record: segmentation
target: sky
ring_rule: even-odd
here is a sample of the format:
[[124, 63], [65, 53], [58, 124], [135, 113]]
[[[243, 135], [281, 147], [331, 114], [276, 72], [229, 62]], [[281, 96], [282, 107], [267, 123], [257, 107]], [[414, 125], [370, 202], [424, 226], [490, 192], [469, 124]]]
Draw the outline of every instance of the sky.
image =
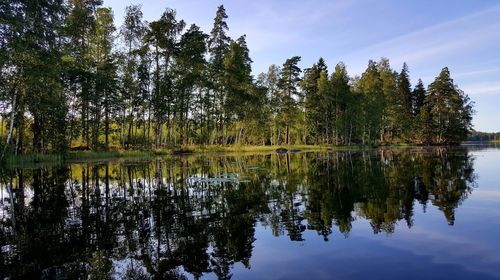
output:
[[211, 30], [217, 7], [223, 4], [228, 15], [229, 36], [236, 39], [245, 33], [253, 62], [253, 74], [267, 71], [270, 64], [282, 65], [287, 58], [297, 55], [302, 57], [301, 68], [308, 68], [322, 56], [332, 70], [339, 61], [345, 62], [350, 76], [360, 75], [366, 68], [369, 59], [379, 60], [382, 56], [388, 58], [393, 68], [399, 71], [404, 61], [408, 64], [413, 85], [421, 78], [426, 86], [431, 83], [443, 67], [448, 67], [456, 85], [466, 93], [475, 103], [474, 129], [486, 132], [500, 132], [500, 1], [494, 0], [326, 0], [255, 0], [249, 1], [233, 0], [104, 0], [104, 6], [113, 8], [116, 25], [122, 24], [125, 7], [131, 4], [141, 4], [145, 20], [150, 21], [158, 19], [167, 7], [175, 9], [179, 19], [184, 19], [188, 25], [195, 23], [207, 34]]

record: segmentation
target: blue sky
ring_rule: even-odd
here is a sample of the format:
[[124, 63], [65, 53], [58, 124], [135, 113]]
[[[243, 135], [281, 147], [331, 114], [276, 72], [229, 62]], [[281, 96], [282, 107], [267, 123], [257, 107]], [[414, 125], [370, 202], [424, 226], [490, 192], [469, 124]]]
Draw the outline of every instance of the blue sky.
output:
[[398, 0], [258, 0], [247, 1], [185, 0], [160, 1], [156, 0], [104, 0], [104, 5], [114, 9], [116, 24], [121, 24], [125, 7], [130, 4], [142, 4], [145, 20], [157, 20], [166, 7], [176, 9], [179, 18], [184, 19], [188, 24], [195, 23], [208, 33], [211, 29], [217, 6], [223, 4], [228, 14], [229, 33], [234, 39], [245, 33], [253, 61], [253, 73], [265, 72], [270, 64], [281, 65], [285, 59], [295, 55], [302, 56], [301, 68], [309, 67], [322, 56], [331, 69], [341, 60], [345, 63], [351, 76], [362, 74], [369, 59], [389, 58], [393, 68], [399, 70], [405, 60], [409, 66], [413, 85], [420, 77], [427, 86], [444, 66], [448, 66], [457, 86], [466, 92], [476, 104], [474, 124], [476, 130], [491, 132], [500, 131], [500, 0], [420, 0], [416, 1]]

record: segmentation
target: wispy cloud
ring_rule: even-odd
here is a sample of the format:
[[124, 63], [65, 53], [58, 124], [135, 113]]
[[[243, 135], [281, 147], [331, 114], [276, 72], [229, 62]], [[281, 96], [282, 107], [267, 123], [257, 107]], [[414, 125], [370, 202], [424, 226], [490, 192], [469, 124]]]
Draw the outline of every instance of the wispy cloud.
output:
[[266, 50], [274, 50], [282, 48], [284, 45], [301, 43], [308, 39], [308, 33], [329, 17], [334, 17], [340, 12], [348, 10], [351, 5], [351, 1], [342, 0], [333, 2], [313, 1], [287, 1], [286, 5], [269, 2], [264, 5], [261, 3], [254, 3], [247, 5], [248, 13], [239, 17], [237, 22], [232, 26], [232, 33], [247, 35], [249, 45], [252, 51], [258, 52]]
[[454, 74], [455, 79], [456, 78], [467, 77], [478, 76], [488, 74], [499, 73], [500, 75], [500, 67], [496, 67], [498, 68], [492, 68], [477, 70], [462, 72]]
[[352, 59], [358, 58], [365, 60], [368, 58], [377, 58], [383, 56], [389, 57], [392, 61], [397, 63], [408, 62], [414, 65], [424, 61], [433, 59], [437, 56], [444, 56], [460, 54], [465, 51], [490, 45], [497, 44], [500, 37], [500, 23], [497, 18], [500, 13], [500, 4], [491, 8], [472, 14], [424, 28], [404, 35], [395, 37], [372, 45], [354, 52], [350, 55]]
[[500, 83], [485, 83], [481, 84], [467, 84], [466, 86], [462, 87], [462, 90], [469, 95], [500, 95]]

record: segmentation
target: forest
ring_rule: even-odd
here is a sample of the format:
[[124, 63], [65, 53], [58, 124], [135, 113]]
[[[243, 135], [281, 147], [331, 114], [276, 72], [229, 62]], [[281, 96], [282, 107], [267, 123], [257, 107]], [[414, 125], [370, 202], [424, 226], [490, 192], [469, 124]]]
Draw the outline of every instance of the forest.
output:
[[301, 56], [292, 56], [277, 65], [272, 64], [267, 72], [254, 75], [250, 54], [245, 35], [235, 39], [228, 35], [227, 13], [223, 6], [217, 7], [212, 30], [207, 34], [198, 26], [178, 18], [175, 10], [167, 8], [159, 19], [148, 23], [144, 20], [140, 5], [127, 6], [122, 26], [115, 26], [113, 10], [102, 6], [102, 0], [10, 0], [0, 2], [0, 118], [1, 157], [7, 154], [63, 154], [71, 150], [149, 149], [172, 148], [193, 145], [386, 145], [391, 144], [444, 145], [457, 144], [466, 139], [472, 127], [473, 103], [455, 84], [446, 66], [427, 87], [420, 80], [412, 86], [407, 64], [397, 71], [392, 68], [388, 59], [370, 60], [365, 71], [359, 76], [350, 76], [342, 61], [330, 69], [322, 58], [308, 68], [299, 67]]
[[492, 133], [481, 132], [475, 131], [471, 131], [473, 132], [470, 132], [468, 137], [468, 141], [477, 142], [500, 142], [500, 132]]

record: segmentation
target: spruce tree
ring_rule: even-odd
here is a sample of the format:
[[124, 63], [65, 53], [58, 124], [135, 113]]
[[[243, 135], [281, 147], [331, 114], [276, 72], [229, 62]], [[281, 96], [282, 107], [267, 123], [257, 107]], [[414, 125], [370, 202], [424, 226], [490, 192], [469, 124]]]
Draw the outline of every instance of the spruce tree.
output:
[[402, 140], [407, 141], [409, 140], [413, 125], [413, 118], [412, 93], [408, 67], [406, 63], [404, 63], [401, 71], [397, 77], [397, 89], [396, 100], [397, 111], [396, 127], [399, 136]]
[[420, 112], [421, 109], [424, 104], [424, 103], [426, 96], [426, 90], [421, 79], [419, 79], [417, 83], [417, 84], [413, 90], [412, 95], [412, 112], [414, 116], [417, 116]]
[[423, 108], [429, 114], [428, 121], [429, 119], [428, 127], [424, 127], [425, 130], [431, 132], [432, 143], [437, 144], [457, 144], [465, 140], [472, 127], [471, 121], [473, 113], [472, 106], [473, 104], [465, 93], [456, 87], [450, 75], [449, 69], [445, 67], [432, 83], [428, 86], [428, 93]]

